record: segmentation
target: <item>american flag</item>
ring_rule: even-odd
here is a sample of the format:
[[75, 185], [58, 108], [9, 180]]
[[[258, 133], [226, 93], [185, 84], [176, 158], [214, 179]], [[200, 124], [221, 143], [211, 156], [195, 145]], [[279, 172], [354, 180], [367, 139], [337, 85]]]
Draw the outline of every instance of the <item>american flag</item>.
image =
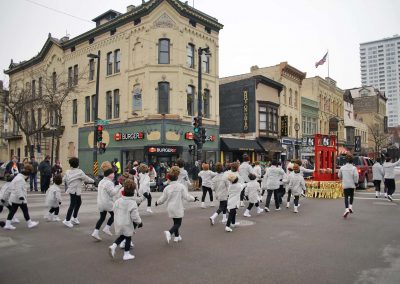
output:
[[315, 63], [315, 64], [316, 69], [319, 65], [323, 65], [326, 61], [328, 55], [328, 51], [323, 57], [322, 59]]

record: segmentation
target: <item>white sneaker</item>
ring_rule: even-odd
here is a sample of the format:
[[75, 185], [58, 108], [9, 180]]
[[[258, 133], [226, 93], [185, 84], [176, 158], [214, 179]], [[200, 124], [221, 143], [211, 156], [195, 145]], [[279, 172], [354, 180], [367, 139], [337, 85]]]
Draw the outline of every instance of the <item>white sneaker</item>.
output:
[[182, 239], [181, 236], [176, 237], [174, 238], [174, 242], [178, 242], [183, 240]]
[[280, 206], [279, 208], [275, 208], [275, 211], [280, 211], [281, 210]]
[[267, 207], [265, 207], [264, 210], [266, 212], [270, 212], [269, 208]]
[[34, 221], [28, 220], [27, 224], [28, 228], [32, 228], [36, 227], [39, 223], [38, 221]]
[[343, 218], [346, 218], [350, 212], [349, 209], [346, 209], [343, 215]]
[[211, 202], [210, 205], [210, 207], [215, 207], [215, 206], [214, 202]]
[[291, 207], [290, 206], [290, 202], [287, 202], [286, 207], [287, 208]]
[[388, 200], [392, 202], [393, 200], [392, 196], [390, 195], [387, 196]]
[[201, 204], [201, 208], [205, 209], [206, 207], [205, 203], [203, 201]]
[[167, 241], [168, 245], [171, 239], [171, 235], [169, 231], [164, 231], [165, 239], [166, 237], [166, 243]]
[[54, 215], [56, 216], [53, 216], [52, 221], [54, 222], [58, 222], [62, 220], [58, 217], [60, 216]]
[[64, 220], [63, 223], [64, 225], [70, 228], [73, 228], [73, 223], [72, 225], [71, 221]]
[[215, 223], [215, 219], [212, 217], [209, 218], [210, 222], [210, 225], [214, 225]]
[[13, 217], [13, 220], [12, 218], [11, 223], [20, 223], [20, 221], [17, 217]]
[[226, 214], [223, 214], [223, 218], [221, 222], [222, 223], [226, 223], [227, 221], [227, 219]]
[[249, 211], [250, 210], [246, 209], [243, 215], [245, 217], [251, 217], [251, 214], [250, 216]]
[[71, 222], [76, 225], [79, 225], [80, 223], [81, 222], [77, 219], [79, 218], [71, 218]]
[[109, 226], [105, 226], [103, 229], [103, 232], [108, 235], [111, 236], [113, 236], [112, 232], [110, 231], [110, 227]]
[[240, 226], [240, 222], [236, 222], [235, 224], [231, 224], [231, 228], [236, 228], [239, 224]]
[[[126, 248], [125, 247], [125, 241], [126, 243], [125, 239], [120, 243], [119, 247], [122, 249]], [[130, 248], [131, 246], [131, 250], [134, 246], [133, 242], [131, 240], [131, 245]]]
[[47, 221], [51, 221], [52, 219], [52, 214], [48, 212], [44, 215], [44, 217], [43, 218]]
[[131, 260], [135, 258], [135, 256], [130, 254], [130, 252], [128, 251], [126, 252], [124, 252], [123, 259], [124, 260]]
[[146, 212], [150, 213], [154, 213], [153, 212], [151, 208], [152, 207], [147, 207]]
[[244, 207], [244, 202], [242, 201], [240, 201], [240, 207]]
[[5, 230], [14, 230], [17, 228], [15, 227], [12, 225], [11, 224], [11, 220], [6, 220], [6, 225], [4, 227]]
[[115, 250], [117, 246], [114, 242], [109, 248], [109, 256], [110, 254], [111, 258], [114, 258], [115, 256]]
[[225, 232], [232, 232], [233, 230], [231, 228], [226, 226], [225, 228]]
[[352, 215], [353, 214], [353, 210], [352, 205], [349, 205], [349, 211]]
[[264, 210], [262, 208], [258, 207], [257, 208], [257, 214], [261, 214]]
[[298, 213], [298, 206], [294, 206], [294, 211], [292, 212], [297, 213]]
[[99, 235], [99, 230], [95, 229], [91, 235], [92, 237], [98, 241], [101, 241], [102, 240]]

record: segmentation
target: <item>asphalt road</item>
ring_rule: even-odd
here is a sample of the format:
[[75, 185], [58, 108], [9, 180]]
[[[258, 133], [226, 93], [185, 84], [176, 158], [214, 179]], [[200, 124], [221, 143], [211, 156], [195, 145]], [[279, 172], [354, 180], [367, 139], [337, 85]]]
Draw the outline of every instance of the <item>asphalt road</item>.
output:
[[[208, 218], [216, 208], [199, 209], [199, 203], [188, 204], [181, 230], [183, 242], [166, 244], [163, 233], [172, 223], [165, 211], [165, 206], [157, 207], [152, 215], [146, 214], [144, 205], [140, 206], [144, 225], [134, 236], [135, 247], [133, 253], [137, 259], [122, 262], [122, 251], [118, 251], [115, 261], [108, 256], [108, 247], [116, 237], [102, 235], [103, 242], [95, 242], [90, 236], [98, 216], [96, 205], [96, 192], [83, 193], [83, 204], [79, 217], [82, 224], [69, 230], [61, 223], [46, 223], [42, 218], [45, 211], [43, 195], [34, 193], [29, 196], [29, 206], [32, 219], [41, 221], [38, 228], [27, 229], [25, 222], [18, 223], [16, 231], [0, 230], [0, 283], [144, 283], [148, 284], [157, 283], [304, 283], [400, 283], [400, 242], [399, 213], [400, 194], [395, 195], [396, 200], [392, 203], [383, 198], [375, 200], [373, 192], [357, 192], [354, 207], [355, 213], [347, 219], [341, 218], [344, 210], [343, 200], [301, 199], [300, 214], [295, 214], [288, 208], [256, 216], [254, 208], [250, 219], [243, 217], [243, 208], [239, 212], [238, 219], [243, 223], [231, 233], [224, 232], [224, 225], [220, 223], [210, 227]], [[68, 198], [65, 194], [60, 216], [64, 218], [68, 203]], [[4, 220], [7, 215], [3, 212], [0, 219]], [[18, 211], [18, 217], [23, 220], [22, 213]]]

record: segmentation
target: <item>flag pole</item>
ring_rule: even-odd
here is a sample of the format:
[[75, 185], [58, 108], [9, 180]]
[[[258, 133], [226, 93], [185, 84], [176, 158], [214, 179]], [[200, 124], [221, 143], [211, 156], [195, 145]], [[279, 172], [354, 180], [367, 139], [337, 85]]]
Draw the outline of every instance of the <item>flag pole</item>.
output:
[[328, 78], [330, 78], [329, 75], [329, 60], [330, 62], [329, 57], [330, 59], [329, 48], [327, 51], [328, 57], [327, 59], [328, 63]]

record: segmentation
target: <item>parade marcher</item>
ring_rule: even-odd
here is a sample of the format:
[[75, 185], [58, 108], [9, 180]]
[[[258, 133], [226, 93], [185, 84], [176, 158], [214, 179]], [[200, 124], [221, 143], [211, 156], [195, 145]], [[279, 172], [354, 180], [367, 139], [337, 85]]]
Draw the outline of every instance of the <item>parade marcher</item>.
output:
[[[297, 159], [293, 161], [293, 164], [297, 164], [298, 165], [300, 170], [300, 174], [304, 177], [304, 174], [312, 174], [314, 173], [314, 169], [308, 169], [304, 167], [303, 168], [302, 161], [299, 159]], [[304, 197], [305, 197], [305, 191], [307, 190], [304, 190], [301, 195]]]
[[[187, 190], [192, 185], [189, 178], [188, 173], [184, 168], [184, 160], [182, 159], [178, 159], [176, 162], [176, 164], [179, 168], [180, 169], [180, 173], [178, 178], [178, 182], [179, 182], [184, 185]], [[169, 172], [169, 169], [167, 169], [167, 172]]]
[[40, 180], [41, 192], [45, 194], [50, 185], [50, 182], [52, 174], [52, 169], [50, 163], [50, 156], [48, 155], [46, 155], [45, 159], [40, 163], [38, 169], [40, 172]]
[[269, 207], [272, 195], [274, 195], [275, 206], [277, 211], [281, 210], [279, 202], [278, 192], [277, 191], [279, 188], [281, 183], [285, 177], [285, 173], [283, 169], [279, 167], [278, 168], [278, 163], [275, 159], [271, 164], [271, 167], [268, 168], [263, 178], [262, 185], [263, 183], [263, 188], [267, 189], [267, 197], [265, 206], [264, 210], [269, 213]]
[[178, 182], [178, 178], [181, 171], [179, 167], [175, 166], [170, 169], [169, 174], [170, 183], [164, 190], [162, 196], [158, 200], [155, 205], [157, 206], [163, 204], [165, 201], [167, 204], [167, 210], [169, 217], [173, 219], [173, 225], [169, 231], [164, 231], [164, 233], [167, 243], [169, 243], [173, 234], [174, 236], [174, 242], [182, 241], [182, 238], [179, 232], [179, 229], [182, 223], [182, 219], [184, 216], [184, 209], [183, 202], [184, 200], [194, 202], [198, 201], [198, 198], [193, 196], [189, 194], [185, 186]]
[[231, 227], [235, 228], [237, 224], [236, 221], [236, 217], [237, 209], [239, 208], [240, 204], [240, 195], [242, 191], [244, 186], [239, 181], [239, 179], [237, 175], [233, 173], [229, 173], [227, 178], [231, 183], [231, 184], [228, 189], [228, 202], [227, 206], [229, 213], [228, 218], [225, 229], [226, 232], [232, 232], [232, 228]]
[[123, 260], [128, 260], [133, 259], [136, 257], [130, 253], [131, 241], [134, 230], [134, 223], [139, 228], [143, 226], [142, 221], [140, 217], [137, 204], [134, 198], [135, 185], [132, 180], [127, 180], [125, 183], [124, 192], [124, 196], [115, 201], [115, 203], [113, 207], [113, 211], [115, 215], [115, 221], [114, 226], [116, 235], [120, 235], [115, 241], [109, 248], [110, 257], [114, 258], [115, 256], [117, 246], [121, 244], [125, 240], [125, 248], [123, 258]]
[[342, 181], [342, 185], [344, 194], [345, 208], [346, 208], [343, 217], [346, 218], [349, 213], [353, 213], [353, 207], [354, 191], [359, 179], [359, 175], [357, 169], [353, 164], [353, 156], [348, 154], [346, 157], [346, 164], [339, 169], [338, 176]]
[[228, 189], [230, 184], [225, 175], [223, 172], [223, 167], [221, 163], [217, 162], [215, 166], [215, 167], [217, 174], [212, 180], [212, 188], [215, 192], [216, 201], [217, 200], [219, 200], [219, 207], [217, 211], [210, 217], [210, 221], [211, 225], [215, 225], [215, 219], [221, 212], [223, 215], [222, 223], [227, 223], [227, 214], [226, 216], [227, 211]]
[[31, 159], [29, 163], [31, 164], [33, 168], [33, 172], [31, 174], [29, 179], [30, 181], [30, 191], [34, 191], [32, 190], [38, 191], [37, 184], [37, 177], [38, 167], [39, 165], [37, 161], [36, 161], [34, 156], [31, 156]]
[[150, 185], [150, 181], [149, 172], [148, 174], [149, 169], [147, 165], [145, 164], [140, 164], [139, 169], [140, 173], [139, 174], [139, 182], [138, 180], [139, 186], [139, 195], [140, 195], [144, 196], [147, 200], [147, 207], [146, 211], [149, 213], [153, 213], [151, 206], [152, 199]]
[[11, 189], [11, 193], [10, 197], [9, 202], [11, 202], [11, 210], [8, 215], [6, 223], [3, 229], [14, 230], [15, 228], [11, 223], [14, 216], [19, 207], [23, 212], [24, 217], [27, 223], [28, 228], [32, 228], [37, 226], [40, 222], [32, 221], [30, 218], [28, 208], [27, 194], [26, 185], [26, 181], [33, 170], [32, 166], [29, 164], [25, 164], [23, 171], [15, 176], [10, 185]]
[[63, 222], [64, 225], [70, 228], [72, 228], [74, 224], [79, 225], [80, 223], [78, 219], [78, 214], [80, 207], [82, 203], [81, 197], [82, 185], [84, 182], [89, 183], [94, 183], [94, 180], [87, 176], [82, 170], [78, 168], [79, 166], [79, 158], [74, 157], [69, 160], [69, 162], [71, 169], [67, 170], [64, 177], [64, 180], [67, 186], [67, 192], [70, 196], [70, 203], [65, 220]]
[[257, 161], [256, 160], [255, 165], [253, 169], [253, 173], [256, 175], [256, 179], [257, 181], [260, 185], [261, 187], [262, 173], [262, 169], [260, 165], [260, 163], [261, 162]]
[[395, 177], [394, 168], [399, 165], [400, 165], [400, 159], [396, 162], [393, 163], [391, 158], [387, 157], [385, 162], [383, 165], [384, 173], [385, 185], [387, 188], [387, 197], [389, 201], [393, 201], [393, 199], [392, 195], [395, 191], [396, 187], [395, 181]]
[[95, 228], [91, 236], [97, 240], [102, 241], [99, 235], [99, 231], [102, 225], [105, 220], [108, 212], [110, 216], [105, 227], [103, 228], [103, 232], [108, 235], [112, 236], [110, 228], [114, 221], [113, 202], [113, 197], [119, 193], [122, 186], [118, 185], [115, 186], [113, 181], [115, 173], [114, 173], [113, 169], [106, 169], [104, 172], [104, 177], [99, 183], [98, 188], [97, 203], [100, 214], [100, 217], [96, 224]]
[[294, 197], [294, 213], [298, 213], [299, 200], [300, 196], [303, 192], [305, 189], [305, 183], [304, 178], [301, 174], [300, 171], [300, 167], [298, 164], [294, 164], [293, 167], [293, 173], [290, 174], [287, 179], [288, 179], [288, 189]]
[[[6, 182], [5, 183], [1, 188], [0, 191], [0, 214], [3, 210], [3, 207], [7, 207], [9, 214], [12, 210], [10, 198], [12, 189], [10, 185], [15, 176], [11, 175], [12, 174], [7, 173], [4, 178]], [[11, 221], [11, 223], [19, 223], [19, 220], [15, 215]]]
[[53, 177], [58, 174], [62, 174], [62, 170], [63, 172], [60, 160], [56, 160], [56, 161], [53, 167], [52, 168], [52, 175]]
[[263, 209], [260, 208], [259, 203], [260, 198], [259, 195], [261, 191], [261, 189], [260, 185], [257, 180], [257, 176], [254, 174], [249, 174], [249, 181], [245, 189], [245, 196], [247, 196], [249, 201], [249, 204], [243, 215], [243, 216], [247, 217], [251, 217], [250, 212], [250, 210], [253, 208], [254, 204], [257, 210], [257, 214], [263, 213]]
[[207, 192], [209, 193], [210, 205], [212, 208], [214, 205], [213, 201], [212, 184], [212, 180], [216, 175], [217, 174], [209, 170], [209, 164], [203, 162], [202, 167], [202, 171], [199, 172], [198, 175], [201, 179], [201, 186], [203, 194], [202, 193], [201, 204], [201, 208], [206, 208], [205, 202], [205, 198], [207, 194]]
[[287, 169], [287, 173], [286, 178], [284, 181], [285, 185], [286, 183], [287, 199], [287, 203], [286, 208], [288, 208], [290, 207], [290, 203], [292, 192], [291, 188], [288, 186], [289, 178], [293, 173], [293, 168], [294, 164], [292, 164], [290, 168], [289, 166]]
[[[280, 205], [282, 204], [283, 198], [286, 192], [285, 186], [283, 180], [284, 179], [280, 180], [279, 190], [278, 188], [277, 192], [278, 200]], [[278, 168], [284, 169], [282, 167], [282, 165], [279, 161], [278, 164]]]
[[18, 161], [18, 157], [14, 155], [12, 158], [12, 159], [6, 166], [5, 170], [5, 174], [7, 174], [7, 173], [13, 176], [17, 176], [16, 175], [21, 172], [21, 166], [19, 162]]
[[[249, 178], [249, 174], [253, 173], [253, 169], [250, 164], [249, 162], [250, 160], [249, 156], [246, 154], [244, 154], [243, 157], [243, 163], [239, 165], [239, 170], [238, 170], [241, 177], [244, 182], [245, 185], [246, 184], [250, 181]], [[244, 201], [243, 203], [244, 198], [244, 194], [245, 186], [244, 184], [243, 191], [241, 192], [240, 199], [240, 207], [244, 207]]]
[[46, 193], [46, 206], [50, 209], [44, 217], [47, 221], [53, 221], [57, 222], [62, 220], [58, 217], [59, 213], [59, 208], [62, 202], [61, 197], [60, 185], [62, 184], [63, 180], [61, 174], [56, 174], [53, 178], [53, 185], [50, 186]]
[[377, 199], [380, 195], [381, 187], [381, 183], [384, 177], [384, 171], [383, 167], [380, 162], [380, 159], [377, 159], [374, 164], [372, 168], [373, 178], [374, 187], [375, 187], [376, 197]]

